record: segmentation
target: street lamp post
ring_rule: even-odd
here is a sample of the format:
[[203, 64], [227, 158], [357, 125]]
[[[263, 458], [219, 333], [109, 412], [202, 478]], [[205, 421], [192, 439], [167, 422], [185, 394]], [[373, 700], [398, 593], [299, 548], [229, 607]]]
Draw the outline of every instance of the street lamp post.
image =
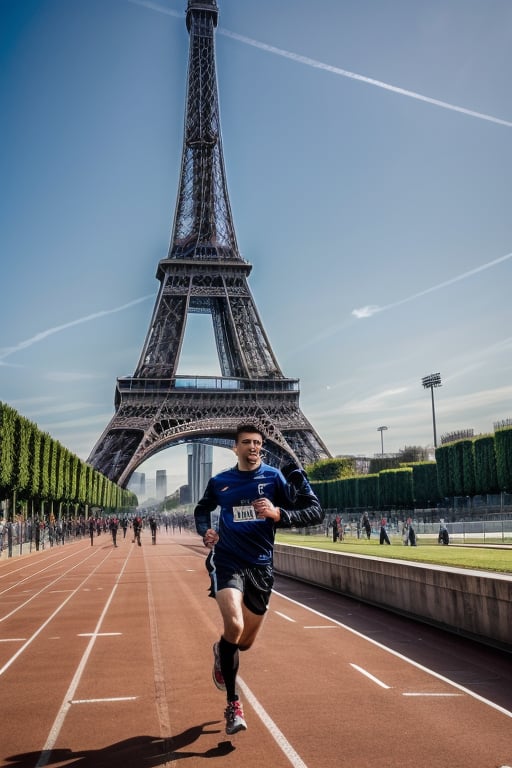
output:
[[383, 436], [383, 432], [387, 430], [389, 428], [386, 426], [381, 426], [377, 428], [377, 431], [379, 431], [381, 435], [381, 455], [384, 455]]
[[434, 388], [442, 386], [440, 373], [434, 373], [422, 378], [422, 382], [424, 389], [431, 389], [432, 410], [433, 426], [434, 443], [434, 447], [437, 448], [436, 422], [435, 415], [434, 396], [433, 392]]

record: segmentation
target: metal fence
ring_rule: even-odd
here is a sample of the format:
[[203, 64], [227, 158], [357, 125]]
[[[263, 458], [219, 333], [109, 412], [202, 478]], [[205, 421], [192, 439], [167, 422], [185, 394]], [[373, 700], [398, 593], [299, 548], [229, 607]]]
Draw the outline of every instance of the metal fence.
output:
[[[439, 517], [435, 521], [427, 522], [419, 516], [404, 514], [401, 520], [386, 521], [386, 530], [391, 537], [403, 536], [405, 522], [410, 522], [420, 543], [438, 543], [441, 524], [447, 529], [450, 543], [477, 544], [503, 544], [512, 545], [512, 518], [488, 520], [480, 520], [448, 522]], [[338, 515], [337, 510], [327, 510], [325, 520], [322, 525], [309, 528], [293, 529], [285, 532], [304, 535], [321, 536], [332, 538], [332, 521]], [[341, 525], [343, 532], [343, 538], [363, 538], [363, 532], [360, 525], [353, 521], [348, 520], [341, 515]], [[371, 539], [379, 538], [380, 528], [380, 520], [372, 519]]]
[[64, 525], [60, 523], [42, 526], [29, 518], [14, 521], [0, 522], [0, 557], [10, 557], [44, 549], [50, 547], [62, 545], [67, 541], [74, 540], [85, 535], [85, 528], [83, 522], [76, 522]]
[[[487, 544], [512, 544], [512, 519], [506, 520], [490, 520], [470, 521], [446, 522], [444, 524], [448, 532], [450, 543]], [[439, 533], [439, 524], [416, 523], [416, 531], [418, 535], [438, 537]]]

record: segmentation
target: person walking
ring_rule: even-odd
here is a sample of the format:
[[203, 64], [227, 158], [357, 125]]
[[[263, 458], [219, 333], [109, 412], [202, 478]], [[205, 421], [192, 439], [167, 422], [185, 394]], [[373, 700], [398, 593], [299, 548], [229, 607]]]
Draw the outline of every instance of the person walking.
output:
[[136, 516], [133, 521], [133, 531], [134, 537], [132, 543], [137, 542], [138, 546], [141, 546], [141, 535], [143, 524], [142, 518], [140, 516]]
[[149, 522], [152, 540], [152, 544], [156, 544], [156, 543], [157, 522], [154, 516], [153, 515], [149, 517]]
[[368, 513], [369, 512], [365, 511], [362, 518], [361, 523], [362, 528], [364, 528], [367, 538], [367, 540], [370, 540], [371, 536], [371, 524], [369, 520]]
[[110, 521], [109, 525], [113, 543], [113, 545], [116, 549], [117, 545], [117, 535], [119, 524], [118, 518], [114, 516], [110, 520]]
[[[225, 710], [226, 734], [231, 735], [248, 728], [236, 686], [236, 679], [239, 667], [239, 652], [248, 650], [252, 646], [261, 627], [268, 606], [273, 584], [273, 548], [276, 528], [301, 527], [320, 524], [324, 518], [324, 512], [303, 470], [293, 462], [287, 462], [282, 471], [262, 462], [261, 454], [264, 438], [262, 431], [253, 424], [240, 424], [236, 431], [234, 449], [237, 459], [237, 465], [212, 477], [194, 511], [195, 527], [210, 552], [205, 560], [211, 583], [210, 596], [216, 599], [223, 622], [223, 630], [219, 641], [214, 644], [213, 683], [221, 690], [226, 691], [227, 705]], [[212, 528], [211, 513], [220, 506], [217, 530]]]
[[390, 545], [390, 540], [387, 531], [386, 527], [387, 523], [387, 519], [386, 518], [382, 518], [381, 522], [380, 531], [380, 545], [386, 544]]

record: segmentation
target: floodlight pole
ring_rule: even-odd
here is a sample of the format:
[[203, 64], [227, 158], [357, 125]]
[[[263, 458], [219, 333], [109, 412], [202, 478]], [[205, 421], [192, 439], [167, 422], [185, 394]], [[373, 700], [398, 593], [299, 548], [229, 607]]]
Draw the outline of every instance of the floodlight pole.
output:
[[434, 447], [437, 448], [436, 420], [435, 415], [434, 396], [433, 391], [435, 387], [442, 386], [440, 373], [434, 373], [427, 376], [422, 379], [422, 383], [424, 388], [429, 388], [431, 391], [432, 411], [433, 427], [434, 443]]
[[389, 428], [386, 426], [381, 426], [377, 428], [377, 431], [379, 431], [381, 435], [381, 453], [382, 457], [384, 455], [383, 436], [383, 431], [385, 431]]

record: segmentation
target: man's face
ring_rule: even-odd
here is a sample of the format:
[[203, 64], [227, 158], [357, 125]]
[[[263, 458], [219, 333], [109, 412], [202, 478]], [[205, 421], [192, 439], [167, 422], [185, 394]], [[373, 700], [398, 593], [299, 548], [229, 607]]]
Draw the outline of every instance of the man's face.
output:
[[234, 447], [234, 450], [238, 458], [238, 465], [241, 470], [250, 470], [255, 469], [261, 464], [261, 458], [260, 454], [262, 447], [262, 436], [258, 433], [254, 433], [244, 432], [239, 435]]

